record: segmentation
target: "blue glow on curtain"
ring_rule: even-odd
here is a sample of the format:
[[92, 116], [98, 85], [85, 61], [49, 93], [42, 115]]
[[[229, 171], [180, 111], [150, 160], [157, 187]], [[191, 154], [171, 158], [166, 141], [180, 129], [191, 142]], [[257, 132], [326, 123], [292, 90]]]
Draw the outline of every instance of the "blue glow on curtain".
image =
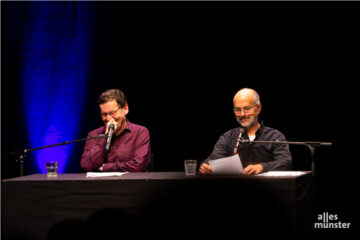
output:
[[[24, 34], [22, 68], [22, 103], [26, 118], [27, 129], [31, 148], [58, 143], [75, 139], [77, 135], [85, 102], [86, 82], [89, 70], [90, 49], [92, 8], [82, 2], [31, 2], [27, 7], [24, 29]], [[51, 160], [58, 160], [59, 172], [63, 172], [71, 155], [73, 144], [34, 151], [34, 156], [38, 170], [42, 173], [46, 172], [45, 162]]]

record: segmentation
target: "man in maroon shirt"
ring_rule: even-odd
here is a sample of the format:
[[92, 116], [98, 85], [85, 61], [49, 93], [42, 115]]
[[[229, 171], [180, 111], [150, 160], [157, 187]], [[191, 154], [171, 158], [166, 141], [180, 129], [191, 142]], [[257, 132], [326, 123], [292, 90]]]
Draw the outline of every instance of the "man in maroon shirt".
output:
[[147, 171], [149, 165], [151, 160], [150, 135], [147, 128], [130, 122], [126, 117], [129, 111], [129, 107], [125, 96], [121, 90], [117, 89], [110, 89], [101, 94], [98, 101], [101, 117], [105, 125], [88, 133], [88, 138], [108, 133], [110, 124], [114, 124], [114, 132], [108, 152], [105, 148], [106, 142], [106, 138], [98, 138], [89, 140], [86, 142], [81, 161], [81, 167], [88, 171], [113, 171], [136, 172]]

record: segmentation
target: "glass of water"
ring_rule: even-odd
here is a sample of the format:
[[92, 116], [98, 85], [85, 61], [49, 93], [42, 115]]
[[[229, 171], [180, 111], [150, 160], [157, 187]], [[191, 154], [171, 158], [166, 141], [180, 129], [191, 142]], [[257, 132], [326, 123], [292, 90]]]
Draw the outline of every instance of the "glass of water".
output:
[[49, 162], [46, 162], [47, 176], [50, 177], [57, 177], [58, 163], [59, 162], [53, 161]]
[[185, 170], [185, 174], [188, 176], [194, 176], [196, 174], [197, 160], [185, 160], [184, 162]]

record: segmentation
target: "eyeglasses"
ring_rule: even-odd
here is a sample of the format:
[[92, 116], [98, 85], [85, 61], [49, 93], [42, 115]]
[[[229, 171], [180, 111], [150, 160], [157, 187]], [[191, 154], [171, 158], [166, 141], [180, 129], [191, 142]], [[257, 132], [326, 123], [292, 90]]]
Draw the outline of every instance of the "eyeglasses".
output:
[[256, 104], [250, 107], [238, 108], [233, 108], [234, 112], [237, 113], [241, 113], [241, 112], [245, 113], [249, 113], [251, 109], [258, 106], [258, 104]]
[[112, 117], [122, 108], [118, 108], [117, 110], [112, 111], [108, 113], [100, 113], [101, 118], [106, 118], [108, 115]]

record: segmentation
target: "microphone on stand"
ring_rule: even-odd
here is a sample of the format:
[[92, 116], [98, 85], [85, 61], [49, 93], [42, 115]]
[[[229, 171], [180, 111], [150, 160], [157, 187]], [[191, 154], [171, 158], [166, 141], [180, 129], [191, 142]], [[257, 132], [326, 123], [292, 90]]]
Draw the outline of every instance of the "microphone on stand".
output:
[[108, 151], [110, 149], [110, 145], [111, 141], [115, 126], [112, 122], [109, 126], [109, 130], [107, 136], [106, 144], [105, 149]]
[[245, 133], [245, 129], [244, 128], [240, 128], [240, 133], [237, 140], [236, 144], [234, 148], [234, 155], [238, 153], [238, 148], [239, 144], [242, 139], [242, 135]]

